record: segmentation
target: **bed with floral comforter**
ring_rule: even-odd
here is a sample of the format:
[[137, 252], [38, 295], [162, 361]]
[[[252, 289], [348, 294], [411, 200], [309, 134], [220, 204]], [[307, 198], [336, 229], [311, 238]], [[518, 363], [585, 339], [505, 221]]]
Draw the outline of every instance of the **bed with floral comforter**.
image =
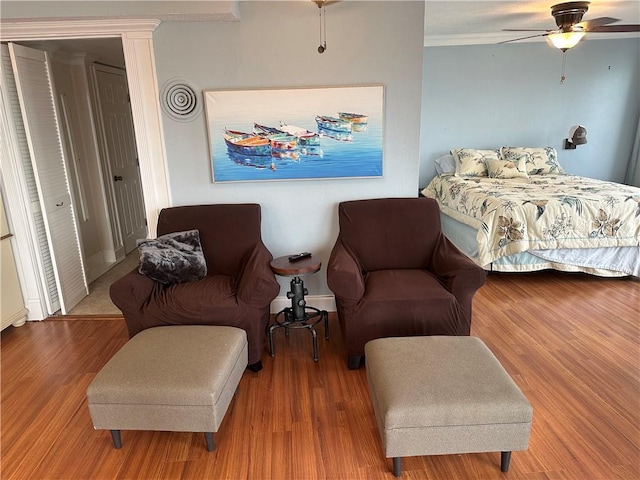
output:
[[[585, 270], [578, 264], [559, 269], [574, 271], [585, 271], [612, 276], [618, 274], [640, 276], [640, 188], [578, 176], [549, 174], [524, 178], [501, 179], [480, 176], [468, 177], [449, 175], [437, 175], [421, 193], [438, 201], [442, 213], [473, 228], [476, 232], [477, 248], [472, 259], [489, 270], [499, 259], [523, 252], [527, 252], [560, 264], [568, 260], [557, 257], [557, 252], [577, 254], [584, 258], [587, 251], [592, 260], [580, 261], [569, 260], [569, 263], [582, 263], [595, 269]], [[523, 271], [516, 266], [503, 271]], [[608, 262], [607, 257], [613, 258], [616, 262]]]

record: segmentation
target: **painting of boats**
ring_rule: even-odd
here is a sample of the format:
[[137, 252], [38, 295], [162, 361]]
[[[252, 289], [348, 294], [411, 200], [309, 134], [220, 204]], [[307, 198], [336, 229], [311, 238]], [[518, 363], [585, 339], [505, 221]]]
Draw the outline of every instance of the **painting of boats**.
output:
[[214, 182], [380, 177], [383, 173], [384, 88], [381, 84], [371, 86], [236, 90], [210, 90], [204, 92], [211, 156], [212, 178]]

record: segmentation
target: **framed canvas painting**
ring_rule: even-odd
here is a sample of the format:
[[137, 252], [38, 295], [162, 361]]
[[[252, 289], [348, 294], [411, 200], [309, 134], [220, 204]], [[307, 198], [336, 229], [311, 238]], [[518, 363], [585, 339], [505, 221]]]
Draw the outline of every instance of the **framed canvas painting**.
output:
[[382, 177], [383, 170], [384, 89], [382, 85], [273, 89], [225, 90], [204, 90], [206, 118], [214, 182], [264, 181], [272, 180], [322, 179]]

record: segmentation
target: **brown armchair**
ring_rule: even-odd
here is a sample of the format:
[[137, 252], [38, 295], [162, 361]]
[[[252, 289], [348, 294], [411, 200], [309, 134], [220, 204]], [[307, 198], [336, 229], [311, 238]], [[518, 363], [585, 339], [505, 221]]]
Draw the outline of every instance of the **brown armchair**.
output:
[[441, 231], [439, 208], [435, 200], [424, 198], [392, 198], [342, 202], [339, 206], [339, 235], [331, 253], [327, 268], [327, 282], [335, 296], [339, 320], [348, 355], [348, 368], [358, 369], [364, 354], [364, 346], [368, 341], [382, 337], [425, 335], [470, 335], [472, 297], [485, 281], [485, 272], [451, 243]]
[[271, 302], [279, 292], [280, 288], [270, 267], [272, 256], [263, 243], [261, 236], [261, 210], [258, 204], [221, 204], [217, 205], [186, 206], [163, 209], [159, 215], [157, 232], [159, 236], [169, 233], [198, 229], [207, 267], [207, 275], [200, 280], [168, 285], [157, 282], [133, 270], [110, 286], [110, 298], [123, 313], [130, 337], [143, 330], [154, 326], [192, 324], [233, 326], [244, 329], [247, 333], [249, 354], [249, 368], [257, 372], [261, 367], [261, 357], [265, 344]]

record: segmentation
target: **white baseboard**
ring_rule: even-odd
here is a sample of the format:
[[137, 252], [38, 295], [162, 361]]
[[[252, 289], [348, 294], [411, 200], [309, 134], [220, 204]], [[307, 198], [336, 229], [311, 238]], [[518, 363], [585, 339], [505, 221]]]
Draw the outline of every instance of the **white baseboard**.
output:
[[[305, 298], [307, 306], [311, 306], [319, 309], [320, 310], [325, 310], [329, 312], [335, 312], [336, 308], [334, 296], [330, 295], [306, 295]], [[291, 307], [291, 300], [284, 296], [279, 296], [271, 302], [271, 313], [275, 314], [287, 307]]]

